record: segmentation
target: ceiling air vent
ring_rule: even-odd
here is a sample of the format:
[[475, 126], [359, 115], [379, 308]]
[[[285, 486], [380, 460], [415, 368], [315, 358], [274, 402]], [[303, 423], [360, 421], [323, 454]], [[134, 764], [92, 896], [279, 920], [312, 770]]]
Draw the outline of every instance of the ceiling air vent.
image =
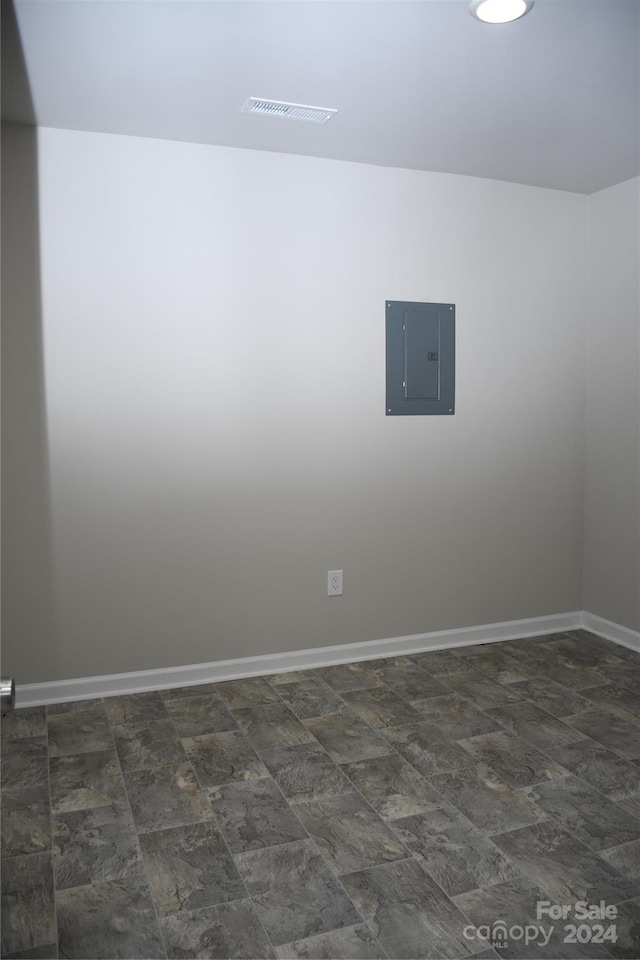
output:
[[241, 112], [269, 116], [280, 117], [285, 119], [324, 124], [336, 113], [337, 109], [315, 107], [307, 105], [255, 98], [251, 96], [241, 108]]

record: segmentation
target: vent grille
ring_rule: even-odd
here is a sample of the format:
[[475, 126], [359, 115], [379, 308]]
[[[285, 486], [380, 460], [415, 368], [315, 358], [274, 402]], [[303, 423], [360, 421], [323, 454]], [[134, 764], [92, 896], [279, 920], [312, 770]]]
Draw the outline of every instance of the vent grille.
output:
[[316, 107], [307, 105], [255, 98], [250, 97], [241, 109], [243, 113], [260, 114], [268, 116], [280, 117], [285, 119], [324, 124], [336, 113], [337, 109]]

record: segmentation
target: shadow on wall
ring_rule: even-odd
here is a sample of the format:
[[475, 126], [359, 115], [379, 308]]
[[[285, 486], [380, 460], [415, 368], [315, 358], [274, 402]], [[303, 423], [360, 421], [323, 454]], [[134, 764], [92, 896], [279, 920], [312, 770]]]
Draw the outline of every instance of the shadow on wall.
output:
[[13, 2], [2, 0], [2, 300], [2, 615], [2, 675], [45, 680], [51, 676], [56, 659], [53, 619], [52, 543], [43, 346], [39, 246], [37, 137], [34, 112]]

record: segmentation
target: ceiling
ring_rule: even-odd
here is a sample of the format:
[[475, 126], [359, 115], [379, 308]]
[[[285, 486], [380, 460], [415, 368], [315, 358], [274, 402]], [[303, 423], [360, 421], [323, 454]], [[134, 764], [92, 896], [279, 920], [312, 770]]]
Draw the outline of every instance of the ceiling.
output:
[[[515, 23], [493, 26], [471, 18], [464, 0], [141, 0], [16, 0], [12, 48], [11, 8], [3, 25], [3, 119], [54, 127], [240, 147], [484, 177], [587, 194], [640, 174], [640, 2], [636, 0], [538, 0], [530, 14]], [[249, 95], [334, 108], [339, 112], [324, 126], [240, 113]]]

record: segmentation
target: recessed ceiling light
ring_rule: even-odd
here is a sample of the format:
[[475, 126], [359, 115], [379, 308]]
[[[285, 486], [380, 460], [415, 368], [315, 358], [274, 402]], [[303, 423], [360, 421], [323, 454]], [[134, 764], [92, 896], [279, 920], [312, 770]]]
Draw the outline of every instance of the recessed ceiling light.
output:
[[471, 0], [470, 7], [470, 13], [479, 20], [489, 23], [504, 23], [516, 20], [528, 13], [534, 4], [533, 0]]

